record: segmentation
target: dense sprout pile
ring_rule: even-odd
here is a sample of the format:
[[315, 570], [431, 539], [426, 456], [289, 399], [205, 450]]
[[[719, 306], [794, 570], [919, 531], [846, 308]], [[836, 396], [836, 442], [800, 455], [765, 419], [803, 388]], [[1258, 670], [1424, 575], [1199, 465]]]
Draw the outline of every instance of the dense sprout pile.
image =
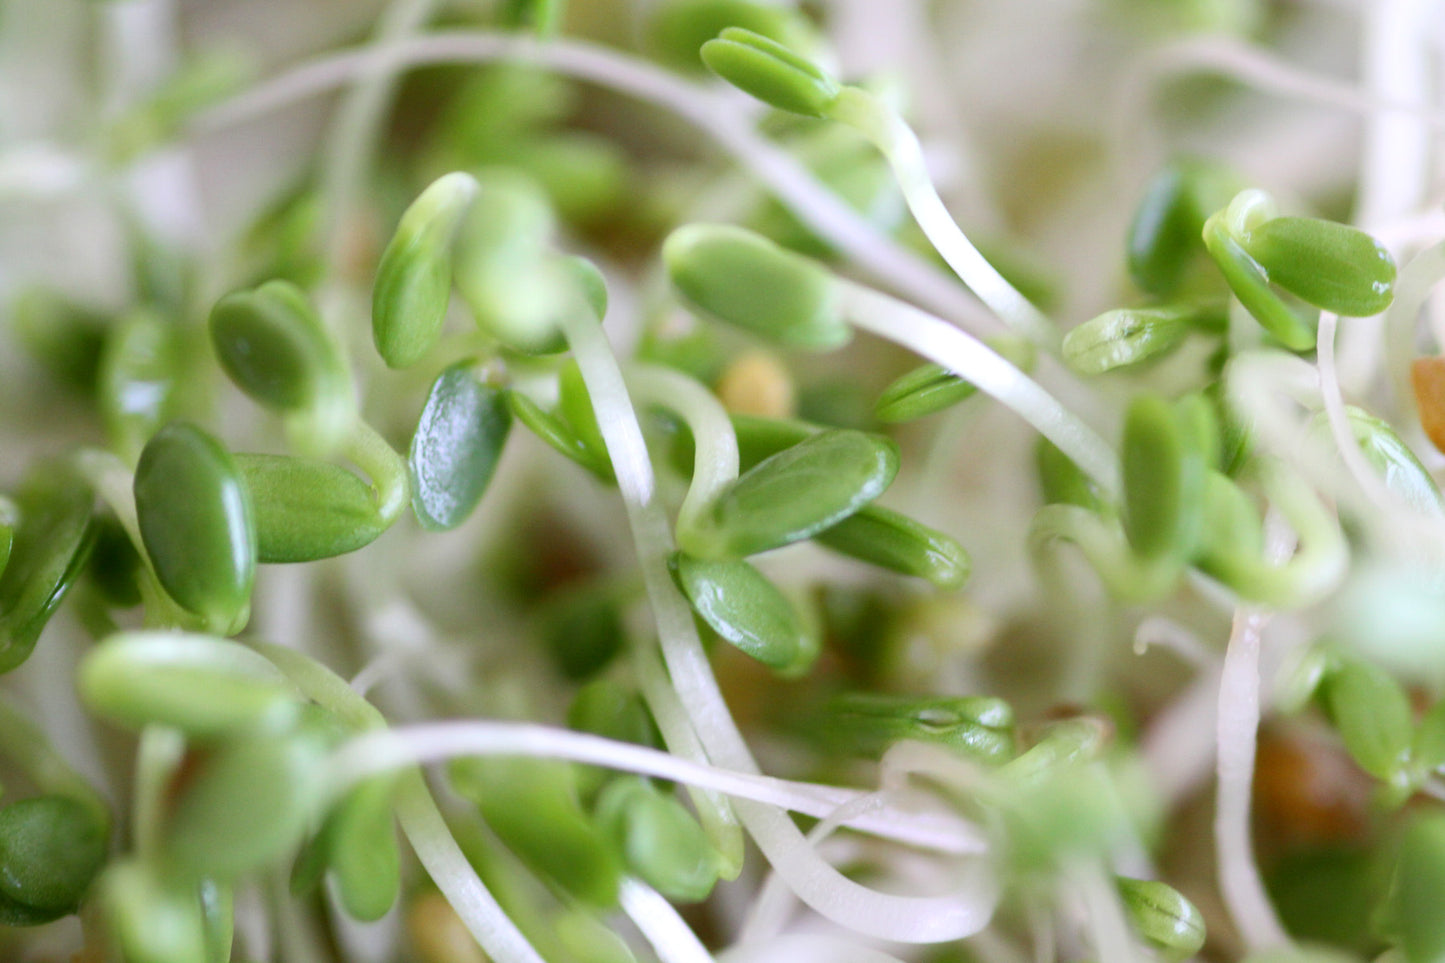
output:
[[1436, 479], [1445, 464], [1445, 7], [1437, 0], [523, 0], [365, 3], [12, 0], [0, 7], [0, 889], [0, 956], [85, 963], [705, 963], [982, 963], [1181, 960], [1438, 962], [1445, 953], [1445, 506]]

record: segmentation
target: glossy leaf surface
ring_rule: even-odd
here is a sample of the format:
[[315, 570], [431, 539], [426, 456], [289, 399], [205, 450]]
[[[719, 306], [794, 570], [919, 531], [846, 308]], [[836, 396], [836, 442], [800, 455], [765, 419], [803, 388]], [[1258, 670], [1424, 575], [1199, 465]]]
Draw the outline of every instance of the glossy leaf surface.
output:
[[741, 560], [705, 561], [678, 554], [672, 558], [670, 565], [675, 581], [701, 619], [723, 639], [764, 664], [780, 669], [791, 667], [807, 648], [804, 631], [789, 600], [753, 566]]
[[840, 88], [837, 82], [814, 63], [774, 40], [741, 27], [731, 27], [701, 47], [701, 58], [711, 70], [735, 86], [767, 104], [780, 110], [812, 117], [823, 117], [838, 95]]
[[957, 589], [967, 582], [971, 569], [971, 562], [963, 547], [948, 535], [924, 525], [900, 513], [874, 505], [868, 505], [838, 523], [814, 536], [814, 541], [835, 551], [903, 575], [923, 578], [942, 589]]
[[378, 514], [374, 489], [352, 472], [328, 462], [287, 456], [243, 453], [234, 458], [250, 492], [255, 521], [258, 562], [266, 563], [304, 562], [336, 556], [360, 549], [375, 540], [387, 527]]
[[477, 506], [496, 468], [511, 425], [511, 413], [502, 390], [480, 383], [468, 364], [459, 364], [445, 370], [433, 384], [411, 443], [409, 456], [413, 493], [413, 510], [424, 528], [447, 531], [461, 524]]

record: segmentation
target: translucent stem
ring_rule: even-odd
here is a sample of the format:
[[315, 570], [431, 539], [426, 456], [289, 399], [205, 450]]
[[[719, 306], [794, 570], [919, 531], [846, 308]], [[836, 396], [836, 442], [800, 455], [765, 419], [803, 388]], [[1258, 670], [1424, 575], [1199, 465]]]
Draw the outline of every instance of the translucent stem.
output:
[[608, 87], [669, 110], [707, 134], [764, 184], [798, 219], [871, 276], [952, 319], [989, 331], [998, 323], [947, 276], [880, 233], [785, 152], [755, 132], [751, 116], [739, 110], [735, 100], [721, 98], [715, 89], [690, 82], [625, 54], [596, 45], [558, 39], [541, 42], [519, 35], [459, 31], [439, 32], [402, 41], [380, 53], [369, 48], [318, 58], [271, 80], [200, 116], [193, 128], [200, 133], [233, 126], [343, 85], [385, 63], [397, 70], [444, 63], [483, 63], [505, 60], [528, 63]]
[[[1250, 820], [1257, 733], [1260, 717], [1260, 679], [1259, 656], [1261, 634], [1270, 613], [1247, 607], [1236, 610], [1219, 686], [1217, 725], [1217, 794], [1214, 827], [1219, 878], [1222, 897], [1247, 946], [1254, 951], [1291, 944], [1273, 909], [1253, 857]], [[1288, 552], [1288, 543], [1280, 533], [1277, 521], [1272, 519], [1271, 547], [1280, 554]]]
[[950, 215], [928, 173], [923, 151], [915, 133], [892, 107], [862, 88], [844, 87], [828, 115], [857, 129], [880, 149], [891, 166], [914, 218], [930, 242], [965, 284], [1012, 329], [1049, 352], [1057, 353], [1060, 336], [1054, 325], [1026, 299], [984, 258]]
[[[660, 506], [653, 501], [653, 477], [636, 415], [599, 322], [581, 312], [570, 312], [563, 323], [594, 407], [624, 500], [663, 651], [677, 695], [709, 757], [720, 766], [755, 774], [758, 767], [726, 706], [698, 638], [690, 609], [673, 585], [665, 564], [673, 542]], [[849, 880], [819, 857], [787, 815], [775, 807], [740, 800], [735, 809], [773, 867], [805, 902], [830, 919], [868, 935], [905, 942], [940, 942], [971, 935], [986, 926], [995, 904], [990, 894], [957, 894], [945, 897], [904, 897], [876, 892]]]
[[1090, 475], [1108, 497], [1116, 496], [1119, 489], [1117, 458], [1105, 441], [1042, 387], [978, 339], [913, 306], [882, 293], [851, 282], [839, 280], [844, 292], [843, 311], [856, 326], [900, 345], [964, 378], [1023, 418]]
[[1320, 375], [1320, 395], [1331, 433], [1345, 466], [1360, 487], [1366, 499], [1384, 511], [1389, 511], [1393, 499], [1383, 482], [1367, 463], [1349, 423], [1341, 390], [1335, 352], [1335, 337], [1338, 325], [1338, 317], [1331, 312], [1322, 312], [1317, 330], [1317, 365]]
[[397, 520], [411, 501], [409, 468], [405, 460], [366, 422], [359, 418], [355, 422], [351, 437], [347, 444], [345, 454], [369, 476], [376, 492], [376, 511], [384, 525], [389, 526]]
[[638, 745], [613, 741], [589, 734], [528, 723], [461, 721], [415, 725], [365, 733], [341, 748], [330, 762], [329, 791], [338, 794], [369, 777], [404, 767], [473, 756], [510, 755], [569, 760], [669, 780], [786, 809], [819, 819], [834, 818], [849, 828], [942, 853], [977, 855], [987, 851], [987, 840], [981, 830], [960, 817], [900, 811], [877, 805], [839, 812], [874, 795], [860, 790], [797, 782], [723, 769]]
[[[1411, 363], [1416, 355], [1416, 336], [1419, 314], [1429, 299], [1433, 288], [1445, 278], [1445, 240], [1421, 251], [1402, 268], [1397, 277], [1394, 300], [1386, 316], [1384, 332], [1387, 366], [1396, 398], [1398, 422], [1405, 422], [1418, 427], [1419, 423], [1410, 371]], [[1432, 330], [1437, 351], [1445, 348], [1445, 331], [1436, 325]]]
[[1045, 506], [1035, 516], [1029, 537], [1031, 549], [1039, 556], [1056, 540], [1070, 541], [1077, 546], [1113, 595], [1123, 601], [1137, 603], [1153, 601], [1168, 593], [1177, 583], [1183, 570], [1182, 563], [1166, 559], [1149, 562], [1137, 558], [1131, 550], [1120, 525], [1105, 520], [1089, 510], [1078, 506], [1057, 504]]
[[677, 527], [679, 541], [685, 544], [687, 532], [695, 529], [701, 515], [727, 487], [737, 480], [739, 469], [739, 455], [735, 431], [724, 407], [705, 387], [694, 379], [672, 369], [651, 365], [635, 365], [629, 369], [629, 380], [640, 402], [664, 407], [681, 417], [692, 436], [694, 448], [694, 465], [691, 483], [679, 512]]

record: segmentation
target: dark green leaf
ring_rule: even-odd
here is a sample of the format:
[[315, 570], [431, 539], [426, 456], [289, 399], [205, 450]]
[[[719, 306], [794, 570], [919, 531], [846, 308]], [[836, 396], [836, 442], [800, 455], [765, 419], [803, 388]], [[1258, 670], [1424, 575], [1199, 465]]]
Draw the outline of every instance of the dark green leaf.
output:
[[44, 627], [84, 567], [93, 541], [92, 490], [70, 467], [59, 462], [44, 462], [31, 470], [14, 497], [19, 516], [6, 566], [0, 576], [0, 672], [12, 670], [27, 659]]
[[424, 527], [434, 530], [448, 530], [461, 524], [477, 506], [495, 470], [511, 425], [511, 414], [502, 391], [479, 382], [468, 364], [457, 364], [443, 372], [433, 384], [411, 443], [409, 458], [413, 485], [413, 510]]
[[386, 776], [369, 779], [348, 793], [329, 816], [323, 829], [329, 856], [329, 865], [341, 904], [354, 919], [373, 922], [386, 914], [394, 904], [400, 892], [400, 855], [393, 824], [392, 801], [395, 779]]
[[257, 557], [255, 524], [247, 488], [234, 458], [218, 441], [191, 423], [175, 422], [160, 430], [144, 448], [135, 475], [134, 492], [140, 531], [156, 575], [165, 591], [182, 607], [206, 618], [215, 625], [228, 627], [243, 619], [248, 608]]
[[942, 589], [960, 588], [968, 579], [971, 569], [969, 557], [961, 545], [949, 536], [899, 513], [874, 505], [869, 505], [813, 537], [815, 541], [833, 550], [900, 574], [923, 578]]
[[1131, 403], [1127, 411], [1122, 448], [1124, 499], [1124, 525], [1130, 544], [1140, 556], [1149, 560], [1170, 557], [1182, 560], [1192, 553], [1199, 535], [1205, 479], [1205, 459], [1194, 438], [1168, 403], [1154, 395], [1139, 395]]
[[287, 281], [270, 281], [253, 290], [233, 293], [219, 300], [209, 316], [210, 336], [219, 362], [238, 387], [258, 403], [280, 410], [308, 409], [321, 398], [348, 391], [345, 366], [314, 308], [301, 290]]
[[696, 531], [679, 531], [679, 540], [688, 553], [701, 558], [739, 558], [809, 538], [843, 520], [884, 492], [898, 470], [898, 448], [888, 439], [852, 430], [828, 429], [764, 460], [743, 475], [717, 498], [712, 508], [700, 522]]
[[784, 669], [791, 667], [811, 648], [805, 636], [805, 631], [788, 599], [754, 567], [744, 561], [703, 561], [678, 553], [669, 562], [675, 580], [695, 611], [712, 630], [725, 640], [750, 656], [773, 668]]
[[9, 899], [42, 912], [61, 914], [75, 911], [106, 858], [107, 830], [90, 807], [62, 795], [45, 795], [13, 803], [0, 810], [0, 892]]
[[1182, 286], [1195, 255], [1202, 254], [1201, 233], [1206, 217], [1227, 204], [1240, 188], [1231, 172], [1210, 163], [1192, 159], [1180, 159], [1172, 162], [1151, 180], [1131, 223], [1127, 245], [1129, 275], [1141, 289], [1159, 297], [1170, 297]]

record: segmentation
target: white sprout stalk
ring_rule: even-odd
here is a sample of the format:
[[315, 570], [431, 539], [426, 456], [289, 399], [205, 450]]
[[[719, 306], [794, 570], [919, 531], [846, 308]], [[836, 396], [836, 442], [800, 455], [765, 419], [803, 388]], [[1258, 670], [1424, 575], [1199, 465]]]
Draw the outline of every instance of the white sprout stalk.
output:
[[1083, 860], [1065, 866], [1061, 874], [1064, 893], [1077, 896], [1085, 910], [1089, 935], [1097, 958], [1115, 963], [1134, 963], [1139, 957], [1118, 897], [1106, 868], [1098, 860]]
[[1349, 422], [1342, 394], [1335, 354], [1335, 337], [1338, 324], [1338, 317], [1330, 312], [1321, 312], [1317, 334], [1317, 365], [1319, 372], [1320, 396], [1333, 439], [1347, 469], [1364, 494], [1366, 500], [1385, 512], [1389, 512], [1395, 500], [1377, 474], [1366, 461]]
[[[546, 963], [497, 902], [463, 854], [436, 805], [419, 769], [402, 775], [394, 804], [402, 829], [425, 869], [478, 943], [493, 959], [507, 963]], [[250, 639], [249, 644], [274, 663], [307, 697], [338, 715], [347, 724], [363, 730], [384, 729], [386, 723], [380, 712], [327, 668], [297, 651]]]
[[837, 817], [850, 828], [939, 852], [960, 855], [978, 855], [987, 852], [987, 840], [977, 828], [960, 817], [922, 815], [873, 806], [838, 813], [873, 795], [860, 790], [784, 780], [757, 774], [727, 770], [643, 746], [609, 740], [598, 736], [530, 723], [463, 721], [420, 724], [373, 731], [358, 736], [333, 755], [327, 782], [331, 792], [340, 793], [371, 776], [405, 767], [473, 756], [508, 755], [565, 760], [615, 769], [703, 788], [822, 819]]
[[620, 906], [651, 945], [661, 963], [713, 963], [713, 958], [676, 910], [661, 894], [637, 879], [629, 877], [622, 881], [619, 891]]
[[829, 111], [829, 116], [854, 126], [879, 148], [891, 166], [911, 212], [925, 236], [965, 284], [1014, 331], [1051, 353], [1057, 353], [1061, 337], [1052, 322], [1028, 301], [982, 256], [947, 210], [930, 177], [920, 142], [911, 127], [888, 105], [869, 92], [855, 87], [844, 87]]
[[[727, 708], [698, 637], [689, 607], [673, 585], [665, 564], [673, 542], [662, 507], [653, 500], [654, 482], [639, 424], [618, 367], [597, 319], [570, 311], [563, 324], [593, 405], [625, 504], [664, 655], [677, 694], [710, 758], [719, 765], [754, 774], [759, 769]], [[983, 894], [957, 894], [945, 897], [907, 897], [875, 892], [844, 877], [816, 853], [787, 815], [775, 807], [742, 800], [735, 803], [735, 810], [773, 867], [803, 901], [825, 916], [866, 935], [912, 943], [945, 942], [982, 930], [992, 916], [994, 900]]]
[[978, 389], [1013, 410], [1089, 474], [1108, 497], [1116, 497], [1119, 490], [1117, 458], [1105, 441], [1036, 382], [973, 336], [910, 304], [858, 284], [840, 279], [843, 312], [855, 326], [902, 346], [973, 383]]
[[740, 110], [734, 99], [720, 97], [715, 89], [687, 81], [639, 60], [598, 45], [559, 39], [540, 42], [524, 36], [476, 31], [438, 32], [401, 41], [379, 52], [369, 48], [315, 58], [199, 116], [192, 129], [201, 134], [237, 125], [348, 83], [385, 63], [397, 70], [446, 63], [485, 63], [504, 60], [523, 62], [602, 85], [669, 110], [707, 134], [766, 186], [795, 216], [871, 276], [956, 321], [987, 331], [998, 329], [997, 320], [951, 278], [883, 235], [812, 176], [799, 162], [755, 131], [750, 114]]
[[701, 383], [686, 375], [663, 366], [638, 364], [629, 368], [629, 382], [639, 401], [668, 408], [682, 418], [692, 435], [695, 453], [692, 480], [679, 511], [677, 527], [682, 530], [695, 526], [701, 514], [730, 485], [737, 480], [739, 471], [739, 452], [735, 433], [725, 408]]
[[[1259, 658], [1262, 631], [1270, 616], [1267, 611], [1243, 606], [1236, 611], [1219, 684], [1217, 726], [1217, 790], [1214, 826], [1220, 890], [1227, 908], [1250, 951], [1292, 945], [1270, 903], [1253, 856], [1250, 819], [1257, 733], [1260, 720], [1260, 677]], [[1273, 510], [1266, 524], [1269, 555], [1287, 555], [1290, 541]]]

